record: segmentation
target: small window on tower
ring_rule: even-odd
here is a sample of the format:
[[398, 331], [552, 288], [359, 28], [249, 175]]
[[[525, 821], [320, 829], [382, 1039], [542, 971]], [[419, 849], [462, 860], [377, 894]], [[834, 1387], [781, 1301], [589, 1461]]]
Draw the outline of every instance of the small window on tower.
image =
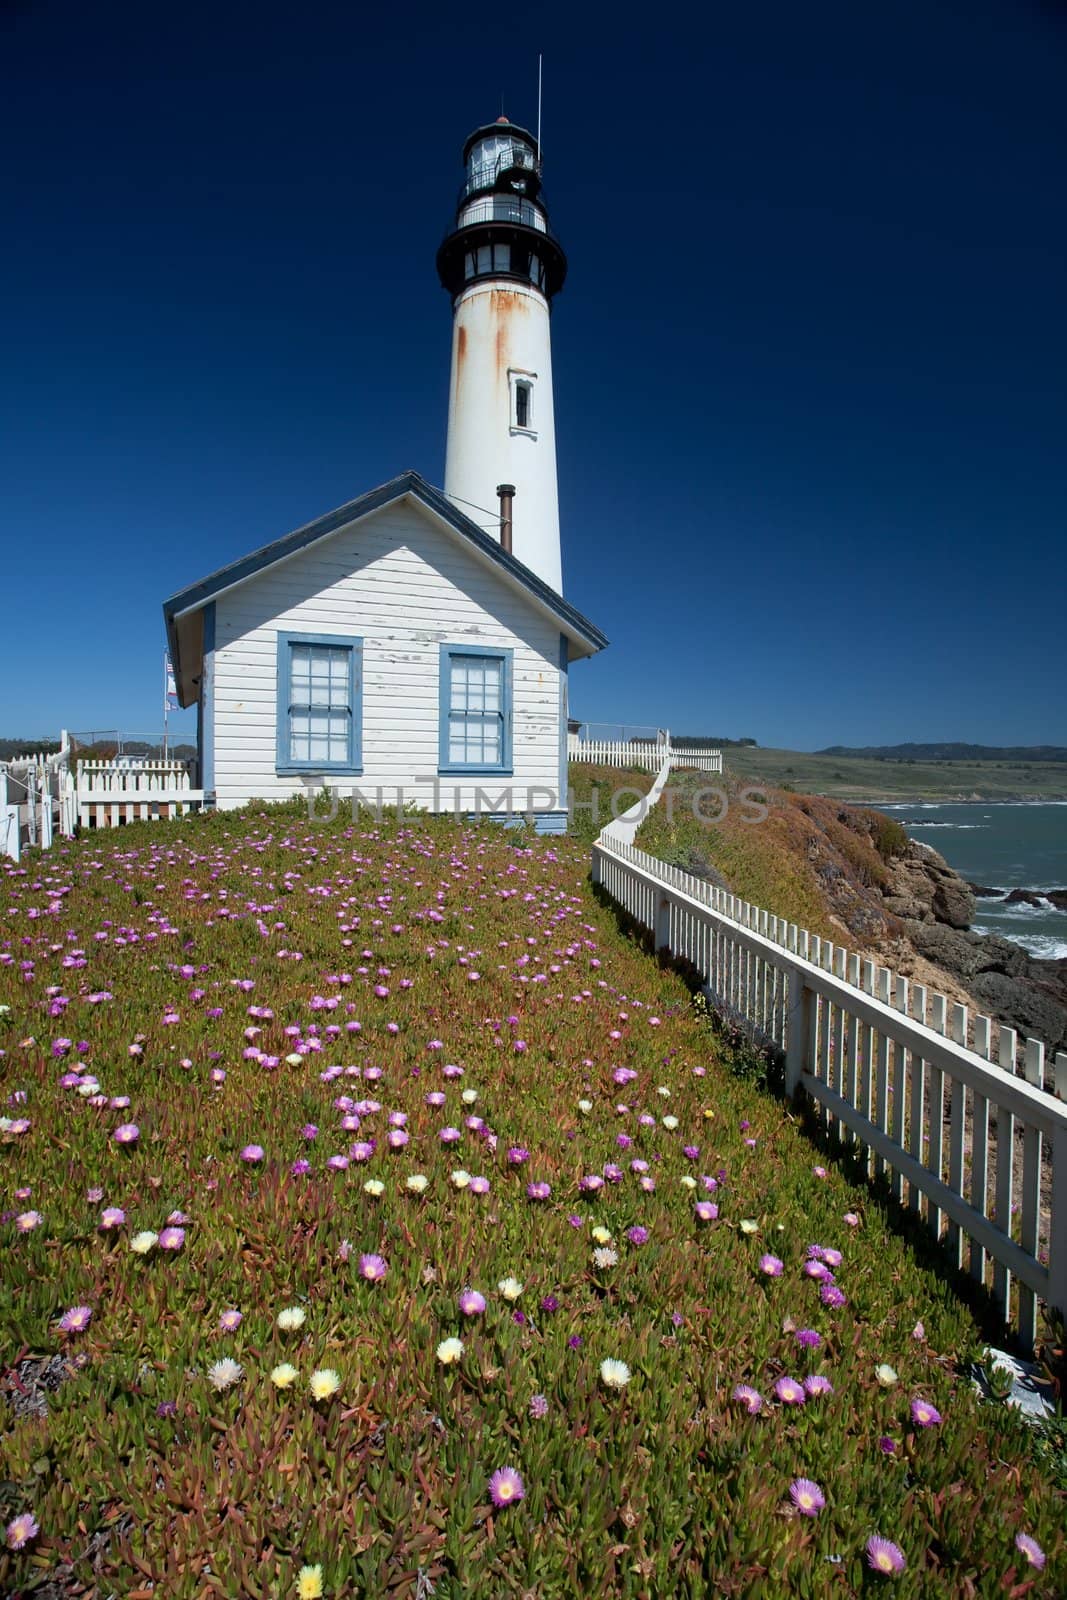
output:
[[465, 266], [464, 273], [465, 279], [469, 280], [474, 276], [475, 270], [475, 259], [473, 253], [467, 253], [465, 257]]
[[483, 245], [478, 247], [477, 254], [477, 270], [479, 274], [486, 274], [492, 272], [492, 246], [488, 245]]
[[524, 382], [520, 382], [515, 385], [516, 427], [526, 430], [530, 425], [530, 385]]
[[494, 270], [498, 272], [511, 272], [511, 254], [510, 245], [497, 243], [494, 247]]

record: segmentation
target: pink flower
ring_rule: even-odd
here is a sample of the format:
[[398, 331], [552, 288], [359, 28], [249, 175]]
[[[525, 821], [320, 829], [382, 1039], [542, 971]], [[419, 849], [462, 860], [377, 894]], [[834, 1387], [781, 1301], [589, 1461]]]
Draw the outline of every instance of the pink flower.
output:
[[26, 1512], [18, 1514], [6, 1527], [6, 1541], [9, 1548], [13, 1550], [20, 1550], [30, 1541], [36, 1537], [40, 1530], [39, 1525], [31, 1513]]
[[240, 1325], [243, 1319], [242, 1313], [236, 1309], [226, 1309], [219, 1317], [219, 1329], [224, 1332], [235, 1332]]
[[761, 1256], [759, 1266], [761, 1272], [770, 1277], [779, 1277], [783, 1271], [783, 1262], [774, 1255], [768, 1253]]
[[175, 1252], [180, 1251], [184, 1246], [186, 1234], [184, 1228], [172, 1226], [163, 1228], [159, 1236], [158, 1243], [160, 1249]]
[[263, 1148], [257, 1144], [248, 1144], [240, 1151], [240, 1159], [244, 1162], [251, 1164], [255, 1164], [263, 1161], [264, 1157], [264, 1152]]
[[473, 1316], [482, 1314], [486, 1308], [486, 1300], [480, 1292], [467, 1288], [460, 1295], [458, 1299], [459, 1310], [466, 1316]]
[[796, 1478], [790, 1485], [790, 1493], [793, 1503], [800, 1514], [814, 1518], [825, 1506], [825, 1498], [818, 1484], [807, 1478]]
[[140, 1131], [137, 1125], [132, 1123], [127, 1123], [119, 1126], [114, 1130], [112, 1137], [117, 1144], [124, 1146], [131, 1146], [137, 1142], [140, 1136]]
[[381, 1280], [385, 1276], [388, 1269], [385, 1259], [377, 1254], [361, 1254], [359, 1268], [361, 1276], [367, 1280], [373, 1282]]
[[776, 1396], [782, 1403], [800, 1405], [804, 1403], [807, 1397], [804, 1385], [791, 1377], [783, 1376], [777, 1380], [774, 1386], [774, 1392]]
[[91, 1308], [86, 1306], [76, 1306], [69, 1309], [60, 1317], [58, 1325], [61, 1331], [68, 1333], [76, 1333], [85, 1331], [88, 1327], [93, 1315]]
[[761, 1411], [763, 1404], [763, 1398], [756, 1389], [748, 1385], [742, 1384], [735, 1387], [732, 1394], [733, 1400], [743, 1406], [750, 1415], [756, 1415]]
[[492, 1476], [489, 1483], [489, 1493], [493, 1503], [499, 1509], [519, 1501], [524, 1497], [525, 1491], [522, 1478], [516, 1469], [508, 1467], [497, 1470]]
[[879, 1535], [873, 1535], [868, 1541], [866, 1549], [868, 1563], [872, 1570], [887, 1576], [895, 1576], [904, 1570], [906, 1564], [904, 1555], [899, 1546]]
[[930, 1403], [921, 1398], [914, 1398], [911, 1403], [911, 1416], [914, 1423], [923, 1428], [935, 1426], [941, 1423], [943, 1419], [939, 1411]]
[[115, 1207], [110, 1207], [105, 1209], [101, 1215], [99, 1226], [101, 1231], [108, 1231], [116, 1229], [124, 1225], [126, 1218], [125, 1212], [121, 1208]]
[[1016, 1534], [1014, 1542], [1016, 1547], [1031, 1566], [1038, 1570], [1044, 1569], [1046, 1561], [1046, 1556], [1040, 1545], [1033, 1537], [1026, 1533], [1021, 1532]]

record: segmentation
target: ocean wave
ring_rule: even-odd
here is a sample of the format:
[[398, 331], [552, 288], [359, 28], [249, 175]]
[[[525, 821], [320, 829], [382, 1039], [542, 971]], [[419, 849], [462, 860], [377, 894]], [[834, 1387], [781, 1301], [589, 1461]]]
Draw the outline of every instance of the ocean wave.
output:
[[975, 924], [974, 931], [989, 934], [998, 934], [1023, 948], [1027, 953], [1040, 959], [1057, 960], [1067, 957], [1067, 940], [1055, 934], [1025, 933], [1013, 933], [1009, 935], [1002, 927], [994, 927]]
[[929, 821], [910, 821], [905, 823], [905, 827], [916, 828], [940, 828], [967, 831], [980, 830], [987, 826], [983, 823], [971, 824], [931, 820]]

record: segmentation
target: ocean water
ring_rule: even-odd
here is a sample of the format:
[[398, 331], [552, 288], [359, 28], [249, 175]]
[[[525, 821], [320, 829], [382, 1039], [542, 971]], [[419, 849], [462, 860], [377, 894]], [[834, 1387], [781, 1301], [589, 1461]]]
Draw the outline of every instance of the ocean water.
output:
[[[999, 889], [1003, 894], [1014, 887], [1034, 890], [1067, 889], [1067, 803], [1026, 802], [1012, 803], [979, 802], [944, 804], [910, 802], [878, 807], [901, 822], [911, 837], [936, 849], [955, 870], [971, 882]], [[978, 898], [975, 930], [999, 934], [1020, 944], [1032, 954], [1046, 959], [1067, 957], [1067, 913], [1050, 906], [1008, 905], [1001, 899]]]

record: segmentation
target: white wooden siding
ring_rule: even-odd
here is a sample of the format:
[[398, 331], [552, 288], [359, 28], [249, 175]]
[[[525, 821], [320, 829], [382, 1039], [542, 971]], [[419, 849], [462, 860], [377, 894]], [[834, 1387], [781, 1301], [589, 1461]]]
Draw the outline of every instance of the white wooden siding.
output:
[[324, 777], [346, 795], [353, 786], [370, 795], [381, 785], [388, 805], [397, 786], [421, 807], [434, 804], [433, 785], [415, 778], [437, 775], [439, 740], [439, 646], [443, 643], [508, 647], [513, 650], [514, 777], [440, 779], [439, 805], [472, 809], [477, 786], [495, 796], [505, 784], [513, 786], [515, 808], [526, 807], [530, 785], [542, 790], [531, 801], [537, 811], [556, 811], [559, 773], [559, 631], [557, 625], [409, 502], [390, 505], [242, 584], [216, 600], [214, 695], [214, 787], [219, 808], [233, 808], [253, 798], [279, 799], [304, 790], [306, 779], [276, 774], [276, 642], [279, 631], [346, 635], [363, 639], [362, 777]]

